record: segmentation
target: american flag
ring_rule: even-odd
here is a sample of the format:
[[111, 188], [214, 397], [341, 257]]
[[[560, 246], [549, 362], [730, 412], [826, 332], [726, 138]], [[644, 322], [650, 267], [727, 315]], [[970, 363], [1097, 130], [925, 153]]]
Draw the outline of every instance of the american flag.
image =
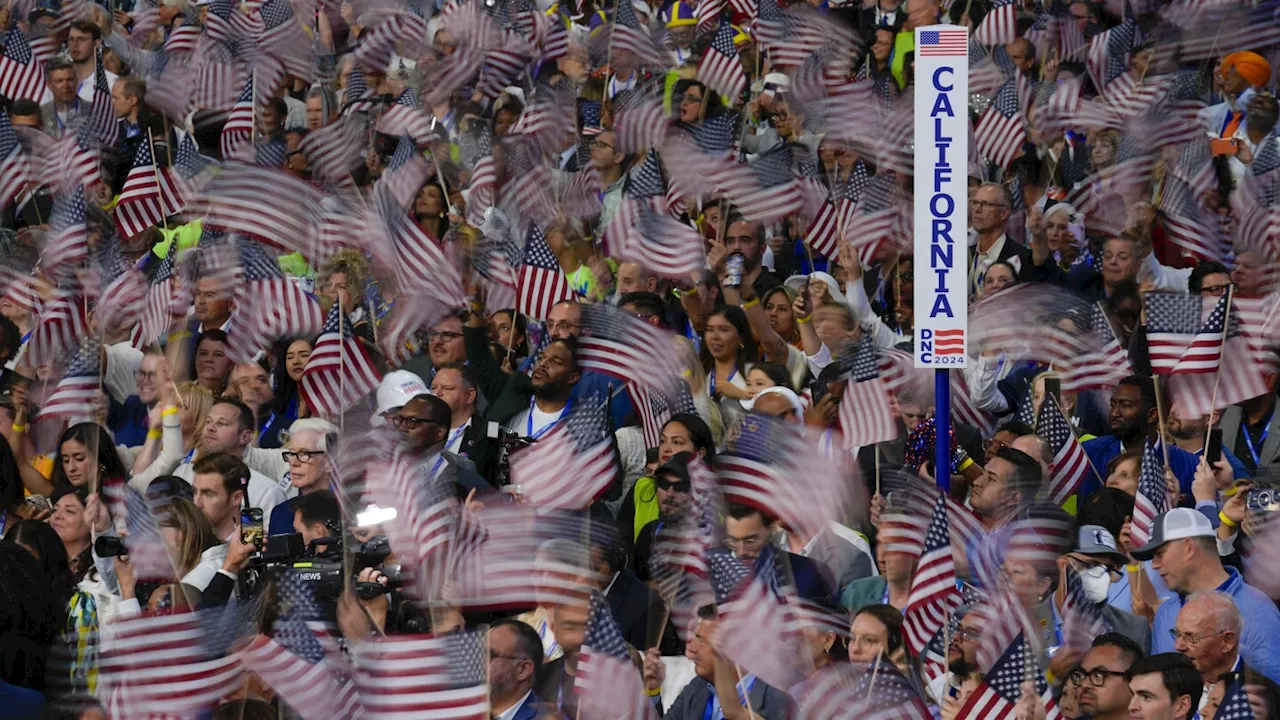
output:
[[98, 662], [99, 684], [113, 689], [113, 717], [146, 717], [153, 714], [168, 717], [183, 717], [207, 712], [225, 696], [243, 688], [245, 680], [240, 658], [235, 655], [210, 653], [204, 644], [208, 630], [199, 613], [177, 613], [116, 619], [100, 629], [101, 652]]
[[197, 25], [182, 24], [171, 31], [163, 46], [163, 52], [168, 53], [191, 52], [195, 50], [200, 37], [200, 29]]
[[811, 720], [840, 720], [850, 717], [851, 708], [857, 708], [857, 718], [869, 720], [927, 720], [932, 717], [919, 693], [892, 663], [882, 661], [872, 665], [859, 665], [847, 663], [829, 663], [810, 678], [797, 699], [800, 709], [799, 716]]
[[680, 383], [676, 389], [675, 408], [664, 394], [651, 389], [638, 386], [633, 383], [628, 383], [627, 390], [641, 422], [646, 448], [658, 447], [660, 440], [660, 430], [673, 414], [696, 412], [687, 384]]
[[1122, 23], [1092, 38], [1087, 52], [1086, 67], [1089, 74], [1099, 92], [1104, 92], [1111, 81], [1125, 74], [1128, 70], [1129, 55], [1138, 44], [1138, 27], [1128, 2], [1124, 3], [1125, 16]]
[[94, 310], [93, 317], [94, 326], [100, 332], [104, 333], [123, 328], [133, 328], [145, 310], [144, 301], [146, 297], [148, 285], [144, 276], [138, 269], [120, 263], [113, 271], [115, 276], [109, 275], [104, 266], [102, 282], [104, 288]]
[[812, 249], [829, 258], [837, 257], [842, 232], [854, 214], [858, 199], [870, 182], [866, 165], [859, 159], [849, 177], [846, 181], [835, 180], [836, 186], [834, 193], [822, 205], [808, 229], [806, 239]]
[[692, 227], [673, 218], [665, 210], [666, 185], [662, 178], [657, 152], [651, 149], [643, 162], [630, 171], [623, 194], [623, 199], [605, 231], [605, 249], [609, 256], [632, 261], [664, 277], [684, 277], [706, 266], [702, 238]]
[[3, 52], [0, 56], [0, 94], [11, 99], [29, 99], [40, 103], [46, 90], [44, 66], [34, 55], [26, 37], [20, 29], [15, 26], [6, 35]]
[[1022, 685], [1027, 680], [1033, 681], [1046, 711], [1047, 720], [1057, 720], [1062, 716], [1052, 696], [1051, 688], [1039, 668], [1023, 633], [1020, 633], [985, 675], [979, 686], [962, 707], [957, 717], [961, 720], [1009, 720], [1015, 717], [1015, 706], [1022, 694]]
[[378, 386], [381, 377], [363, 344], [354, 336], [349, 322], [342, 310], [340, 303], [335, 303], [328, 316], [299, 384], [302, 399], [321, 416], [338, 417]]
[[176, 214], [186, 206], [187, 199], [200, 190], [206, 180], [205, 171], [212, 163], [199, 153], [198, 148], [191, 134], [185, 134], [179, 144], [177, 153], [174, 157], [172, 166], [161, 171], [160, 176], [162, 209], [169, 214]]
[[736, 48], [733, 41], [735, 31], [728, 22], [721, 20], [720, 26], [713, 37], [711, 45], [706, 52], [698, 69], [698, 79], [724, 97], [738, 98], [746, 84], [746, 77]]
[[655, 708], [646, 696], [640, 672], [633, 663], [625, 641], [607, 602], [599, 593], [591, 593], [586, 633], [581, 649], [576, 686], [582, 705], [613, 717], [656, 719]]
[[1053, 467], [1049, 480], [1048, 495], [1054, 503], [1060, 505], [1076, 492], [1080, 483], [1090, 470], [1088, 458], [1057, 402], [1047, 394], [1040, 410], [1035, 427], [1036, 433], [1049, 444], [1054, 454]]
[[[318, 303], [295, 282], [284, 275], [274, 257], [258, 243], [244, 239], [238, 246], [243, 275], [235, 293], [237, 312], [236, 322], [232, 323], [228, 339], [228, 353], [236, 362], [246, 362], [259, 350], [284, 337], [310, 337], [320, 328], [324, 320]], [[148, 297], [148, 315], [154, 322], [167, 324], [171, 307], [169, 303], [172, 297], [171, 280], [155, 281]]]
[[972, 38], [973, 42], [982, 45], [1006, 45], [1013, 42], [1018, 37], [1017, 24], [1017, 4], [1012, 0], [996, 0], [989, 9], [979, 25], [974, 31]]
[[1063, 378], [1063, 390], [1071, 392], [1087, 389], [1099, 389], [1110, 390], [1122, 379], [1132, 374], [1132, 368], [1125, 349], [1120, 345], [1105, 313], [1098, 304], [1091, 306], [1089, 331], [1100, 349], [1086, 351], [1065, 366]]
[[41, 258], [41, 265], [55, 277], [71, 279], [88, 258], [88, 241], [85, 217], [86, 207], [84, 187], [80, 186], [69, 194], [60, 195], [56, 198], [49, 222], [50, 238]]
[[1214, 720], [1255, 720], [1255, 715], [1248, 695], [1245, 691], [1245, 679], [1238, 675], [1227, 685], [1222, 699], [1214, 716]]
[[895, 231], [898, 215], [904, 211], [903, 201], [895, 184], [895, 172], [881, 172], [870, 180], [854, 210], [846, 214], [841, 240], [848, 242], [861, 255], [868, 255], [883, 243], [899, 243]]
[[68, 293], [63, 293], [46, 303], [35, 328], [27, 345], [26, 356], [35, 367], [54, 361], [77, 348], [87, 331], [85, 302], [81, 296]]
[[1168, 237], [1186, 253], [1202, 260], [1223, 261], [1230, 248], [1229, 242], [1222, 231], [1218, 216], [1208, 211], [1197, 201], [1194, 189], [1187, 183], [1177, 177], [1171, 177], [1165, 182], [1159, 203]]
[[615, 126], [619, 152], [638, 153], [645, 149], [659, 145], [667, 126], [668, 120], [663, 111], [661, 102], [655, 98], [645, 96], [631, 101], [617, 111]]
[[841, 363], [840, 368], [848, 368], [848, 377], [839, 407], [839, 417], [845, 448], [850, 450], [884, 441], [895, 439], [898, 434], [895, 418], [889, 406], [888, 393], [880, 376], [877, 356], [869, 333], [864, 333], [858, 341], [845, 348], [837, 362]]
[[967, 55], [969, 46], [967, 29], [957, 29], [955, 30], [924, 31], [920, 32], [920, 46], [917, 50], [921, 56], [958, 57]]
[[349, 75], [346, 87], [343, 96], [343, 114], [354, 112], [368, 112], [372, 107], [370, 100], [372, 92], [368, 85], [363, 70], [359, 67], [354, 67]]
[[283, 248], [288, 252], [299, 252], [314, 266], [322, 266], [327, 259], [318, 232], [321, 198], [320, 192], [305, 180], [280, 169], [240, 163], [227, 163], [200, 194], [189, 199], [185, 214], [194, 217], [204, 216], [204, 227], [215, 227], [224, 232], [244, 234]]
[[542, 62], [553, 62], [565, 56], [568, 50], [568, 34], [564, 20], [557, 16], [552, 18], [543, 41]]
[[394, 104], [387, 109], [377, 122], [377, 131], [391, 136], [411, 136], [418, 145], [428, 145], [434, 136], [433, 127], [435, 123], [433, 118], [423, 111], [417, 96], [412, 89], [406, 88], [397, 98]]
[[1161, 451], [1157, 443], [1147, 443], [1144, 448], [1134, 508], [1131, 520], [1131, 543], [1136, 547], [1145, 544], [1150, 540], [1151, 532], [1155, 518], [1168, 509], [1168, 496]]
[[743, 419], [739, 437], [730, 447], [730, 453], [717, 457], [716, 466], [726, 501], [751, 506], [778, 518], [786, 526], [811, 538], [839, 516], [846, 503], [847, 481], [839, 463], [821, 456], [806, 440], [798, 426], [787, 421], [752, 414]]
[[378, 641], [353, 646], [353, 653], [360, 669], [357, 678], [364, 710], [371, 716], [396, 720], [428, 717], [440, 720], [489, 720], [490, 708], [487, 678], [488, 662], [488, 645], [484, 631], [464, 631], [438, 635], [393, 635]]
[[297, 77], [308, 80], [314, 78], [316, 73], [315, 60], [312, 50], [312, 45], [305, 36], [291, 5], [287, 0], [267, 0], [262, 5], [260, 11], [264, 29], [258, 40], [259, 46], [266, 49], [282, 62], [286, 71]]
[[553, 431], [532, 446], [514, 454], [510, 462], [512, 482], [520, 486], [525, 500], [535, 507], [569, 510], [582, 510], [591, 505], [617, 477], [619, 470], [614, 447], [614, 441], [606, 411], [607, 403], [595, 403], [593, 399], [584, 404], [575, 404]]
[[138, 144], [133, 165], [128, 175], [116, 205], [116, 222], [122, 236], [126, 238], [132, 237], [154, 225], [160, 224], [165, 218], [156, 165], [152, 156], [150, 141]]
[[627, 3], [618, 3], [609, 41], [612, 51], [631, 51], [642, 65], [655, 66], [662, 66], [664, 63], [647, 31], [642, 28], [631, 5]]
[[177, 253], [177, 244], [171, 244], [168, 253], [161, 261], [146, 291], [145, 306], [135, 332], [134, 344], [138, 347], [144, 347], [157, 341], [168, 329], [174, 316], [175, 305], [180, 301], [175, 297], [174, 268], [174, 257]]
[[659, 329], [608, 304], [586, 304], [581, 309], [581, 335], [578, 339], [578, 362], [583, 369], [592, 370], [640, 387], [663, 393], [673, 401], [677, 399], [673, 392], [682, 368], [672, 352], [664, 352], [662, 348], [674, 348], [674, 334]]
[[250, 150], [250, 145], [253, 135], [256, 110], [255, 83], [255, 76], [250, 74], [240, 95], [233, 106], [220, 135], [220, 150], [224, 159], [247, 159], [246, 155]]
[[708, 573], [714, 595], [714, 601], [718, 604], [724, 604], [740, 594], [739, 592], [753, 576], [752, 568], [745, 561], [723, 548], [717, 548], [705, 554]]
[[956, 587], [956, 575], [951, 546], [951, 535], [945, 494], [939, 494], [925, 535], [924, 550], [917, 566], [904, 616], [904, 634], [910, 651], [919, 655], [960, 602], [960, 594]]
[[100, 340], [93, 336], [87, 336], [68, 366], [62, 378], [40, 411], [39, 419], [56, 418], [76, 419], [92, 417], [96, 413], [95, 395], [100, 390], [101, 376], [100, 370], [102, 346]]
[[1091, 645], [1094, 638], [1107, 631], [1106, 624], [1101, 615], [1101, 605], [1090, 602], [1084, 593], [1080, 573], [1073, 568], [1068, 567], [1066, 571], [1066, 588], [1065, 599], [1062, 605], [1062, 645], [1075, 650], [1086, 652]]
[[1007, 168], [1018, 155], [1026, 138], [1024, 122], [1019, 111], [1017, 90], [1014, 81], [1009, 81], [1002, 86], [982, 115], [974, 131], [974, 138], [978, 151], [990, 161]]
[[118, 523], [122, 523], [129, 534], [122, 539], [137, 577], [141, 579], [172, 580], [176, 574], [174, 563], [167, 553], [156, 515], [168, 512], [163, 505], [150, 501], [141, 493], [127, 484], [123, 478], [104, 478], [102, 486], [103, 496], [107, 502], [111, 517]]
[[745, 582], [731, 600], [719, 605], [720, 619], [716, 637], [717, 651], [733, 662], [775, 688], [792, 687], [804, 680], [803, 663], [798, 652], [803, 643], [800, 623], [793, 606], [780, 596], [770, 582], [772, 575], [765, 575], [767, 568]]
[[88, 124], [97, 138], [105, 145], [110, 146], [115, 144], [118, 136], [118, 124], [111, 95], [111, 88], [108, 84], [103, 63], [103, 50], [100, 46], [96, 51], [93, 97]]
[[749, 221], [770, 222], [800, 211], [803, 206], [804, 199], [792, 170], [792, 151], [789, 145], [782, 144], [756, 157], [754, 162], [744, 166], [738, 166], [723, 174], [720, 181], [729, 197]]
[[534, 320], [544, 321], [555, 304], [563, 300], [573, 299], [575, 294], [541, 230], [535, 225], [531, 225], [527, 236], [523, 261], [519, 271], [519, 283], [516, 310]]
[[793, 4], [784, 10], [776, 0], [758, 0], [757, 36], [768, 52], [773, 67], [790, 67], [803, 66], [807, 59], [820, 51], [835, 26], [820, 19], [813, 13], [803, 12], [810, 9]]
[[10, 202], [31, 184], [31, 169], [10, 119], [7, 113], [0, 112], [0, 211], [5, 210]]
[[692, 509], [686, 522], [672, 525], [664, 524], [656, 536], [654, 542], [655, 552], [669, 570], [691, 573], [700, 577], [708, 577], [706, 554], [718, 541], [718, 524], [723, 504], [717, 476], [696, 454], [689, 459], [688, 466], [691, 483]]
[[[1238, 322], [1231, 322], [1228, 296], [1207, 299], [1197, 295], [1166, 293], [1148, 293], [1145, 297], [1149, 351], [1152, 368], [1155, 373], [1173, 375], [1214, 373], [1218, 371], [1224, 348], [1224, 329], [1227, 338], [1238, 334]], [[1214, 303], [1208, 317], [1202, 321], [1204, 307], [1209, 300]]]

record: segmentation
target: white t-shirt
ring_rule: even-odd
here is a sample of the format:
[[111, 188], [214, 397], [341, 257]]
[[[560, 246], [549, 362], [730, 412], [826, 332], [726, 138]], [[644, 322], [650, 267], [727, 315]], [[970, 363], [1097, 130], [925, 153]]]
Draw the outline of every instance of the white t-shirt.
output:
[[[248, 487], [248, 499], [250, 507], [262, 509], [264, 517], [264, 527], [267, 535], [271, 534], [269, 525], [272, 509], [286, 499], [277, 482], [271, 480], [255, 470], [251, 469]], [[193, 467], [194, 462], [183, 462], [172, 474], [192, 483], [194, 474]]]
[[[562, 419], [568, 409], [567, 405], [559, 411], [551, 412], [540, 411], [535, 404], [529, 409], [523, 410], [515, 415], [508, 423], [507, 429], [512, 432], [522, 437], [540, 438], [548, 433], [558, 421]], [[529, 419], [532, 412], [532, 420]]]

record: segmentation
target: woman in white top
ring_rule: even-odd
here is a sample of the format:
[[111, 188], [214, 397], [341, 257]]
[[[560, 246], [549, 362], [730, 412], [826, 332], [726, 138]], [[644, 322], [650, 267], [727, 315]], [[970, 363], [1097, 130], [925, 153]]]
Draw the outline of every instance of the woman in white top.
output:
[[710, 397], [719, 404], [727, 426], [732, 425], [732, 421], [744, 413], [738, 401], [752, 396], [746, 388], [746, 374], [751, 364], [759, 359], [757, 345], [744, 312], [738, 307], [726, 306], [716, 310], [708, 317], [702, 337], [700, 360], [707, 375], [707, 385]]

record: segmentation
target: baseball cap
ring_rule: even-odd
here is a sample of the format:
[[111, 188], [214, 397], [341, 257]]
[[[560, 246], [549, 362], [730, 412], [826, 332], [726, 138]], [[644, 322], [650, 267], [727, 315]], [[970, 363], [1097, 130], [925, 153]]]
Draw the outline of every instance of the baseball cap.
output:
[[370, 422], [375, 426], [382, 426], [385, 422], [383, 415], [402, 407], [415, 397], [421, 395], [430, 394], [430, 390], [419, 376], [411, 372], [403, 370], [397, 370], [387, 374], [382, 380], [377, 389], [377, 410]]
[[793, 275], [785, 280], [785, 285], [798, 293], [802, 292], [806, 283], [810, 278], [822, 281], [827, 287], [828, 294], [836, 303], [844, 305], [849, 303], [840, 289], [839, 283], [829, 274], [818, 270], [809, 275]]
[[1150, 560], [1160, 546], [1175, 540], [1200, 537], [1215, 537], [1215, 532], [1207, 517], [1198, 511], [1190, 508], [1174, 508], [1157, 516], [1153, 524], [1149, 542], [1132, 550], [1133, 557], [1143, 561]]
[[1119, 552], [1115, 537], [1104, 527], [1097, 525], [1083, 525], [1078, 530], [1078, 539], [1076, 552], [1090, 556], [1105, 558], [1119, 564], [1127, 564], [1128, 558], [1123, 554]]
[[772, 386], [763, 389], [752, 398], [744, 399], [739, 401], [742, 406], [749, 411], [753, 411], [757, 400], [767, 395], [772, 394], [780, 395], [789, 401], [794, 411], [799, 418], [803, 419], [804, 415], [804, 403], [796, 393], [788, 388], [781, 386]]

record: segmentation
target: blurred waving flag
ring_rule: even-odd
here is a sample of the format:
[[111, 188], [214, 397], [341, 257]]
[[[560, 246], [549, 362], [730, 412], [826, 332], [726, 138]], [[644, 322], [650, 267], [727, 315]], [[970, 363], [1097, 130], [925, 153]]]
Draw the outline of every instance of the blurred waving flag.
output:
[[1020, 112], [1017, 88], [1012, 80], [1001, 86], [980, 118], [974, 130], [974, 138], [977, 149], [982, 156], [995, 163], [1007, 168], [1018, 155], [1026, 138], [1025, 125]]
[[103, 63], [103, 48], [97, 47], [96, 54], [93, 95], [89, 116], [89, 125], [102, 144], [109, 146], [115, 144], [118, 136], [118, 126], [112, 98], [112, 89], [109, 85]]
[[752, 673], [773, 687], [793, 687], [805, 679], [799, 650], [803, 643], [801, 632], [802, 627], [793, 607], [770, 586], [769, 577], [762, 574], [744, 582], [730, 600], [719, 605], [719, 621], [716, 636], [716, 650], [742, 668], [744, 673]]
[[1131, 526], [1131, 542], [1135, 548], [1146, 543], [1150, 540], [1154, 520], [1157, 516], [1169, 509], [1167, 487], [1164, 475], [1164, 468], [1160, 446], [1155, 443], [1147, 443], [1144, 448]]
[[525, 501], [536, 507], [569, 510], [581, 510], [590, 506], [618, 476], [619, 469], [614, 448], [614, 440], [606, 413], [606, 403], [596, 403], [592, 397], [584, 404], [575, 404], [551, 432], [532, 446], [514, 454], [511, 458], [510, 466], [512, 482], [520, 487]]
[[1065, 416], [1053, 397], [1046, 394], [1035, 425], [1036, 434], [1049, 444], [1054, 454], [1053, 467], [1049, 480], [1048, 496], [1055, 504], [1060, 505], [1076, 492], [1081, 482], [1090, 470], [1088, 458]]
[[44, 65], [34, 55], [26, 37], [20, 29], [15, 26], [9, 30], [5, 38], [3, 52], [0, 56], [0, 94], [11, 99], [29, 99], [40, 103], [46, 90]]
[[10, 202], [29, 187], [32, 178], [30, 164], [23, 150], [8, 114], [0, 111], [0, 211], [5, 210]]
[[88, 240], [85, 216], [86, 206], [84, 187], [80, 186], [70, 193], [60, 195], [56, 198], [49, 222], [49, 240], [41, 257], [41, 265], [51, 276], [75, 282], [76, 272], [88, 259]]
[[[231, 324], [228, 340], [228, 353], [236, 362], [245, 362], [261, 349], [284, 337], [309, 337], [321, 328], [324, 320], [319, 304], [294, 281], [283, 274], [276, 259], [260, 244], [251, 240], [241, 240], [237, 246], [242, 275], [235, 294], [238, 311], [236, 321]], [[166, 288], [163, 281], [153, 281], [153, 287], [148, 299], [150, 316], [158, 323], [163, 312], [167, 324], [169, 308], [163, 307], [166, 297], [172, 298], [172, 291]]]
[[256, 110], [256, 101], [254, 84], [255, 76], [250, 74], [222, 129], [220, 137], [220, 147], [223, 159], [247, 160], [246, 154], [249, 150], [255, 129], [254, 125]]
[[53, 362], [67, 353], [74, 352], [87, 332], [85, 299], [79, 295], [63, 292], [46, 302], [27, 345], [26, 358], [32, 362], [33, 366], [38, 366]]
[[156, 165], [152, 154], [150, 142], [143, 142], [138, 144], [133, 163], [116, 205], [116, 222], [121, 234], [125, 238], [130, 238], [152, 226], [161, 224], [166, 214], [162, 208], [162, 200]]
[[870, 334], [865, 332], [861, 338], [843, 351], [837, 361], [842, 369], [847, 368], [847, 380], [839, 407], [839, 416], [845, 449], [852, 449], [894, 439], [898, 436], [895, 418], [890, 408], [888, 392], [880, 376], [878, 361]]
[[722, 20], [706, 52], [698, 69], [698, 79], [725, 98], [738, 98], [746, 84], [746, 77], [734, 41], [735, 29], [727, 22]]
[[1092, 336], [1096, 350], [1087, 350], [1064, 365], [1063, 390], [1069, 392], [1087, 389], [1099, 389], [1110, 390], [1123, 378], [1132, 374], [1132, 369], [1126, 350], [1120, 345], [1107, 316], [1098, 304], [1093, 304], [1090, 309], [1088, 333]]
[[646, 695], [641, 674], [633, 662], [626, 643], [605, 599], [597, 593], [591, 593], [586, 632], [579, 661], [576, 688], [589, 717], [625, 717], [639, 719], [657, 719], [655, 708]]
[[321, 416], [338, 417], [377, 387], [381, 377], [363, 344], [354, 335], [349, 321], [343, 312], [340, 303], [335, 303], [325, 322], [310, 359], [299, 382], [300, 393], [303, 400]]
[[937, 631], [942, 628], [948, 617], [959, 605], [961, 599], [956, 584], [956, 574], [951, 545], [951, 535], [945, 494], [937, 497], [925, 536], [924, 549], [917, 566], [904, 616], [904, 634], [910, 651], [917, 654], [922, 652]]
[[980, 23], [973, 33], [972, 42], [982, 45], [1006, 45], [1013, 42], [1018, 37], [1017, 22], [1017, 13], [1018, 7], [1014, 0], [997, 0], [990, 7]]
[[364, 709], [370, 716], [395, 720], [427, 717], [439, 720], [490, 720], [490, 709], [487, 677], [488, 667], [488, 645], [484, 631], [463, 631], [438, 635], [393, 635], [378, 641], [354, 646], [353, 653], [359, 668], [357, 680]]
[[59, 383], [40, 409], [38, 419], [59, 418], [73, 422], [94, 417], [97, 409], [95, 400], [100, 388], [102, 379], [100, 369], [102, 344], [95, 336], [88, 336], [72, 359]]
[[556, 302], [573, 299], [575, 295], [555, 256], [551, 251], [541, 230], [535, 225], [531, 225], [526, 242], [523, 262], [518, 274], [517, 310], [535, 320], [544, 321]]

